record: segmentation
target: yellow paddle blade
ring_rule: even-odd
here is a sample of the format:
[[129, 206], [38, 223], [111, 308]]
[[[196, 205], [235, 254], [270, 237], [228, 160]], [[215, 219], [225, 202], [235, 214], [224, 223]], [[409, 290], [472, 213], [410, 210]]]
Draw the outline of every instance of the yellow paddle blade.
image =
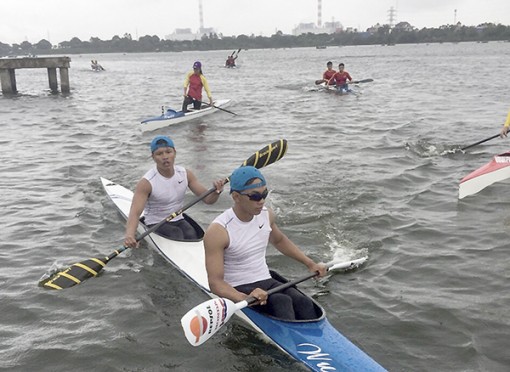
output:
[[287, 140], [281, 139], [268, 145], [255, 153], [243, 163], [243, 166], [253, 166], [259, 169], [266, 166], [271, 164], [281, 159], [285, 154], [287, 150]]
[[58, 290], [74, 286], [91, 277], [96, 276], [104, 267], [108, 262], [110, 258], [106, 257], [101, 259], [97, 258], [93, 258], [74, 264], [70, 267], [56, 273], [49, 278], [39, 283], [42, 286], [49, 289], [56, 289]]

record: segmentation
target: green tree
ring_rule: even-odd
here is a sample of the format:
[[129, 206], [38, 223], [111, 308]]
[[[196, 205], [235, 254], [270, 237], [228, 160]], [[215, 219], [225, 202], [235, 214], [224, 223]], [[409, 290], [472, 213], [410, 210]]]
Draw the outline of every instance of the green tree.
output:
[[20, 48], [22, 52], [27, 53], [32, 52], [34, 48], [33, 49], [33, 45], [29, 42], [27, 41], [23, 41], [20, 45]]
[[40, 51], [47, 51], [52, 49], [52, 44], [48, 41], [44, 39], [42, 39], [37, 43], [35, 44], [35, 48]]

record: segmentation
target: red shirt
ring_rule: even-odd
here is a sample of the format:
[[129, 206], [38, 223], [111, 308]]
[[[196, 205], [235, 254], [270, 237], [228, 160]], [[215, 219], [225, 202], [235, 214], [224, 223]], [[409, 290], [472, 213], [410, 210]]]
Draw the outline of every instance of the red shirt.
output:
[[[323, 80], [329, 81], [335, 74], [337, 72], [333, 69], [331, 70], [326, 70], [323, 74]], [[330, 85], [334, 84], [334, 82], [333, 80], [330, 84]]]
[[226, 66], [235, 66], [235, 58], [231, 56], [230, 55], [226, 61]]
[[202, 88], [203, 86], [202, 81], [200, 75], [192, 74], [189, 78], [189, 86], [188, 95], [193, 98], [198, 100], [202, 100]]
[[346, 84], [347, 79], [352, 82], [352, 79], [349, 73], [345, 71], [341, 72], [337, 72], [333, 75], [333, 79], [335, 82], [335, 83], [337, 86]]

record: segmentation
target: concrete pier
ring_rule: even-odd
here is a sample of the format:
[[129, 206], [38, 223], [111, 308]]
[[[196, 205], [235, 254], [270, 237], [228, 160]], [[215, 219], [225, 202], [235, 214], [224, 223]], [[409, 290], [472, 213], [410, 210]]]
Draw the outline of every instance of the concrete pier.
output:
[[0, 76], [2, 91], [3, 94], [13, 94], [17, 93], [15, 70], [23, 68], [47, 68], [50, 89], [54, 93], [58, 93], [57, 67], [60, 71], [61, 93], [70, 93], [69, 74], [68, 70], [70, 67], [70, 57], [26, 57], [24, 58], [20, 58], [0, 59]]

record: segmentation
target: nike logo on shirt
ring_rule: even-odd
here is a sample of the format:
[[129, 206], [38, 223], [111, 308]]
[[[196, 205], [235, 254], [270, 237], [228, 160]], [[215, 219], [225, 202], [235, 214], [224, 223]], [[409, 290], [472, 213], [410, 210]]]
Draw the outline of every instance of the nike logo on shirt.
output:
[[262, 225], [259, 225], [259, 229], [260, 229], [264, 226], [264, 222]]

